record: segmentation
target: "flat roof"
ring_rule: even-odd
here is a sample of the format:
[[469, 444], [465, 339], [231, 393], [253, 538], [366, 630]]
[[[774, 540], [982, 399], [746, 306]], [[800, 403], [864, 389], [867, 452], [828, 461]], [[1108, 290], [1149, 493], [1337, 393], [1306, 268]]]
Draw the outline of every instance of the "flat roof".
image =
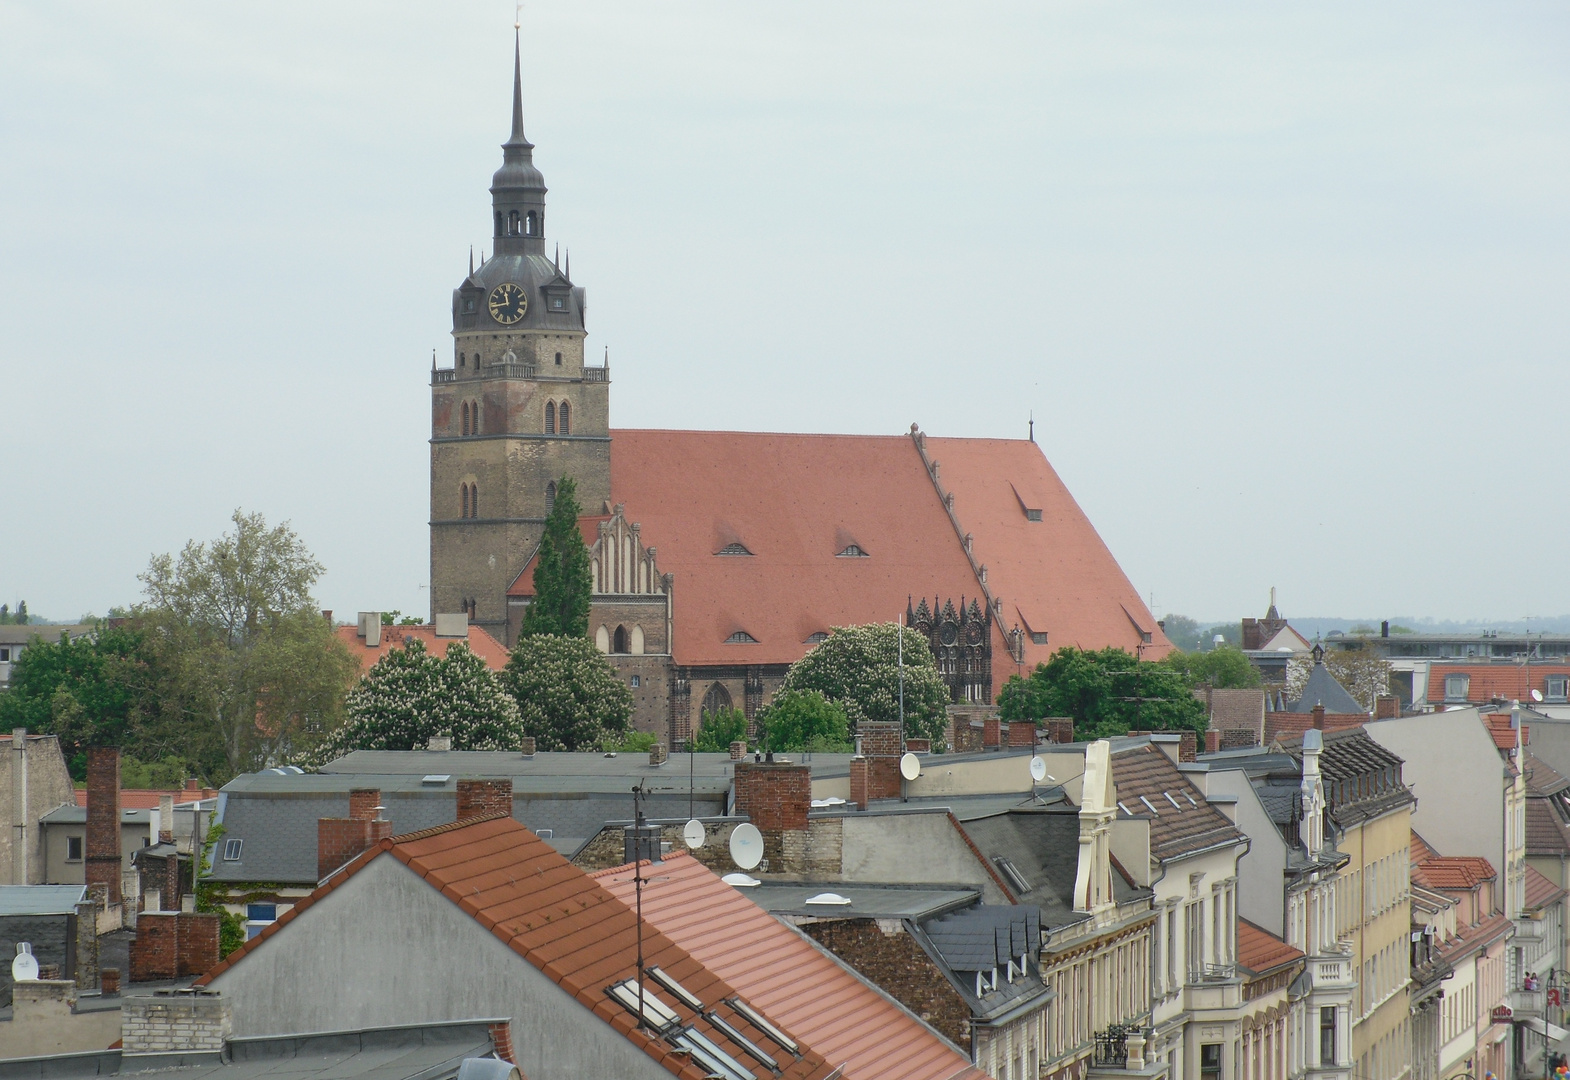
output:
[[75, 905], [85, 899], [86, 885], [10, 885], [0, 887], [0, 916], [61, 915], [74, 913]]
[[[824, 881], [805, 883], [766, 883], [736, 890], [772, 914], [816, 917], [924, 919], [940, 913], [975, 904], [980, 898], [979, 889], [953, 884], [911, 885], [883, 885]], [[808, 900], [828, 893], [849, 900], [849, 904], [808, 904]]]

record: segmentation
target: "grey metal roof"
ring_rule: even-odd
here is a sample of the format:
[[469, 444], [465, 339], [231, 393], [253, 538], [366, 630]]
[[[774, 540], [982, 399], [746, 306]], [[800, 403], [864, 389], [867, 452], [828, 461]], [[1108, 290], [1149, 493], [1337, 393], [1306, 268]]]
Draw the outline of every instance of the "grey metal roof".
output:
[[1338, 682], [1321, 660], [1314, 665], [1306, 682], [1302, 694], [1298, 700], [1288, 704], [1288, 711], [1301, 714], [1311, 712], [1316, 705], [1323, 705], [1326, 712], [1346, 714], [1365, 713], [1366, 709]]
[[[74, 803], [66, 803], [41, 816], [40, 821], [46, 824], [86, 824], [87, 807], [79, 806]], [[121, 819], [122, 823], [149, 824], [151, 811], [147, 809], [122, 809]]]
[[49, 915], [72, 914], [76, 905], [85, 898], [86, 885], [11, 885], [0, 887], [0, 916]]
[[[448, 751], [358, 751], [323, 765], [316, 776], [324, 784], [343, 784], [341, 790], [367, 785], [366, 779], [374, 774], [385, 791], [396, 787], [395, 777], [412, 778], [412, 787], [418, 787], [421, 776], [446, 774], [454, 778], [511, 778], [514, 791], [600, 791], [626, 793], [636, 783], [653, 781], [655, 786], [680, 785], [684, 792], [690, 772], [699, 791], [728, 791], [735, 763], [724, 753], [690, 755], [673, 754], [664, 765], [650, 766], [647, 754], [539, 753], [530, 757], [514, 752]], [[268, 772], [239, 777], [224, 789], [231, 790], [242, 781], [254, 785], [289, 779]], [[328, 782], [330, 776], [347, 778]]]
[[[980, 897], [979, 890], [961, 885], [873, 885], [828, 881], [799, 884], [772, 882], [738, 890], [772, 914], [823, 917], [924, 919], [956, 907], [974, 904]], [[808, 905], [805, 900], [823, 893], [833, 893], [851, 900], [849, 905]]]
[[1040, 946], [1040, 909], [1033, 905], [980, 905], [948, 913], [924, 923], [923, 928], [947, 964], [958, 972], [989, 971], [994, 967], [1005, 967], [1009, 961], [1038, 951]]
[[115, 1050], [0, 1061], [0, 1080], [68, 1080], [108, 1075], [151, 1075], [179, 1080], [440, 1080], [455, 1078], [464, 1059], [490, 1056], [493, 1048], [487, 1025], [501, 1021], [473, 1020], [359, 1031], [233, 1039], [223, 1055], [216, 1052], [124, 1057]]

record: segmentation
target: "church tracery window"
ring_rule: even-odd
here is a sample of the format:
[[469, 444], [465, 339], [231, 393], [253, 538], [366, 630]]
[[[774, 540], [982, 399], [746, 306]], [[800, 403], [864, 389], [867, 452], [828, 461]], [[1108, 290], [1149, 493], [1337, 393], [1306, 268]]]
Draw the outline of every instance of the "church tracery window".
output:
[[478, 489], [477, 484], [470, 487], [469, 506], [471, 519], [478, 519]]
[[545, 409], [544, 434], [554, 434], [556, 429], [556, 411], [554, 402], [547, 402]]
[[700, 709], [700, 723], [708, 717], [733, 707], [731, 695], [723, 685], [717, 682], [712, 684], [704, 696]]
[[628, 633], [625, 625], [618, 625], [612, 634], [612, 653], [619, 654], [625, 654], [630, 651]]
[[564, 401], [560, 405], [558, 416], [558, 424], [559, 434], [567, 435], [571, 433], [570, 422], [570, 407], [568, 402]]
[[464, 437], [470, 434], [470, 415], [468, 402], [463, 402], [461, 409], [461, 433]]

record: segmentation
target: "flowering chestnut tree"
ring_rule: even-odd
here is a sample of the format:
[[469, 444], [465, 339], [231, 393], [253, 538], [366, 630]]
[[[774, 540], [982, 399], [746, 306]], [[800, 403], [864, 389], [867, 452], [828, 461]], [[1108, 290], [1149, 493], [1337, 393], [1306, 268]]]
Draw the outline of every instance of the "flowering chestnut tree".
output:
[[524, 733], [518, 707], [496, 674], [465, 643], [452, 642], [443, 657], [433, 656], [419, 639], [410, 639], [403, 648], [391, 650], [377, 662], [349, 694], [345, 705], [348, 719], [322, 743], [311, 759], [319, 763], [356, 750], [423, 750], [432, 736], [450, 736], [453, 750], [517, 750]]
[[627, 731], [633, 705], [631, 692], [597, 648], [586, 637], [539, 634], [520, 636], [502, 676], [519, 712], [522, 734], [536, 738], [539, 751], [596, 750], [606, 739]]
[[[834, 628], [828, 638], [789, 668], [780, 692], [814, 691], [844, 710], [853, 733], [863, 721], [898, 721], [900, 714], [900, 627], [893, 623]], [[941, 743], [946, 725], [946, 708], [951, 696], [938, 671], [927, 639], [909, 628], [903, 628], [904, 735], [932, 739], [935, 747]]]

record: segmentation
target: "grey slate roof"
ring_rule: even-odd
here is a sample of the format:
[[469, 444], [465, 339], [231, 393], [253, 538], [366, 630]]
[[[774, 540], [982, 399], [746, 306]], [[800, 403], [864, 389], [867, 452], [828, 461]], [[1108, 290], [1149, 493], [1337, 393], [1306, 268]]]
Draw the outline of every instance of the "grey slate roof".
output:
[[[215, 846], [210, 878], [217, 881], [314, 885], [317, 881], [317, 819], [346, 817], [352, 788], [378, 788], [395, 836], [455, 821], [457, 779], [477, 774], [455, 770], [430, 774], [441, 779], [426, 783], [421, 773], [377, 774], [359, 772], [330, 774], [258, 773], [242, 775], [225, 786], [220, 796], [224, 840], [240, 840], [239, 860], [225, 860], [225, 843]], [[549, 841], [558, 851], [573, 852], [608, 822], [632, 818], [631, 779], [618, 780], [608, 774], [585, 787], [580, 776], [549, 775], [514, 778], [514, 818], [532, 829], [553, 831]], [[647, 817], [686, 820], [689, 804], [685, 774], [668, 773], [643, 803]], [[692, 803], [701, 817], [723, 813], [724, 787], [716, 791], [713, 781], [696, 784]], [[553, 755], [605, 760], [594, 755]], [[451, 754], [433, 755], [449, 759], [469, 755]]]
[[[977, 905], [921, 923], [917, 938], [969, 1006], [974, 1016], [985, 1022], [995, 1022], [1022, 1009], [1042, 1005], [1054, 995], [1041, 979], [1036, 965], [1041, 946], [1040, 909], [1031, 905]], [[997, 987], [976, 995], [977, 971], [990, 976], [995, 969], [998, 975]], [[1017, 965], [1013, 979], [1008, 978], [1010, 961]], [[1022, 957], [1027, 962], [1024, 971], [1016, 969]]]
[[493, 1048], [487, 1021], [473, 1020], [361, 1031], [233, 1039], [224, 1055], [217, 1052], [123, 1057], [119, 1050], [0, 1060], [0, 1080], [71, 1080], [109, 1075], [144, 1075], [164, 1080], [453, 1080], [465, 1059], [489, 1056]]
[[1310, 713], [1316, 705], [1323, 705], [1326, 713], [1354, 714], [1368, 711], [1338, 682], [1321, 661], [1315, 664], [1304, 687], [1301, 697], [1287, 706], [1287, 711], [1302, 714]]
[[[1073, 892], [1078, 866], [1079, 836], [1079, 813], [1075, 807], [1056, 809], [1013, 809], [1008, 812], [965, 822], [963, 828], [988, 862], [997, 867], [999, 858], [1006, 858], [1032, 888], [1021, 895], [1011, 881], [1010, 888], [1021, 902], [1039, 906], [1041, 923], [1051, 929], [1085, 920], [1088, 914], [1073, 911]], [[1121, 874], [1113, 873], [1114, 899], [1120, 904], [1149, 891], [1133, 888]]]
[[85, 899], [86, 885], [10, 885], [0, 887], [0, 917], [11, 916], [50, 915], [73, 914], [76, 904]]

